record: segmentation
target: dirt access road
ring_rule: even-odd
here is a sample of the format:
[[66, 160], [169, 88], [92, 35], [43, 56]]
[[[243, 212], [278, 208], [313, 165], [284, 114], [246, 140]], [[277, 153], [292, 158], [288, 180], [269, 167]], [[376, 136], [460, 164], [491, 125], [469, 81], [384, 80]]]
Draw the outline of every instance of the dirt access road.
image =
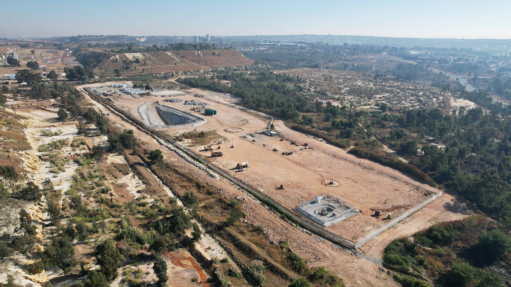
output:
[[[275, 243], [281, 240], [289, 240], [292, 250], [311, 262], [311, 266], [323, 266], [342, 277], [348, 286], [395, 286], [394, 282], [374, 264], [358, 257], [342, 249], [334, 248], [330, 243], [301, 232], [266, 209], [256, 201], [224, 180], [214, 180], [205, 173], [184, 160], [175, 153], [168, 150], [151, 137], [137, 130], [130, 124], [112, 114], [108, 119], [115, 125], [122, 129], [133, 129], [136, 137], [141, 139], [147, 149], [161, 149], [166, 160], [176, 165], [176, 167], [193, 175], [221, 190], [221, 195], [228, 198], [240, 196], [245, 197], [244, 205], [249, 223], [263, 226], [270, 240]], [[295, 169], [301, 172], [310, 173], [311, 169], [298, 162], [287, 163], [285, 157], [273, 153], [261, 144], [257, 145], [239, 137], [247, 131], [260, 129], [266, 125], [263, 119], [235, 108], [215, 102], [220, 95], [214, 93], [216, 97], [211, 96], [200, 100], [209, 101], [210, 106], [219, 110], [219, 117], [208, 118], [208, 124], [197, 128], [199, 130], [213, 129], [226, 138], [234, 138], [235, 149], [226, 150], [226, 156], [217, 164], [227, 169], [234, 167], [228, 162], [247, 161], [239, 159], [242, 155], [254, 157], [247, 173], [236, 173], [244, 180], [258, 188], [266, 189], [273, 196], [273, 186], [277, 180], [267, 180], [269, 173], [271, 178], [276, 173], [275, 166], [280, 168], [276, 177], [282, 177]], [[363, 246], [361, 250], [380, 259], [385, 246], [394, 239], [404, 236], [408, 236], [437, 222], [462, 218], [471, 212], [468, 207], [445, 194], [434, 202]], [[277, 130], [285, 137], [299, 141], [309, 141], [318, 152], [335, 152], [342, 153], [345, 152], [329, 145], [314, 141], [305, 135], [287, 129], [282, 122], [276, 121]], [[316, 176], [310, 182], [313, 186], [311, 193], [321, 186], [321, 178]], [[131, 107], [136, 107], [137, 103], [129, 104], [130, 100], [126, 98], [121, 104], [127, 111]], [[231, 127], [240, 127], [244, 130], [237, 134], [223, 131]], [[375, 175], [366, 176], [367, 170], [359, 169], [359, 181]], [[105, 113], [109, 112], [106, 108], [91, 100], [97, 107]], [[222, 122], [222, 114], [234, 122]], [[294, 179], [299, 185], [302, 181], [299, 175]], [[258, 167], [256, 163], [264, 158], [265, 162]], [[295, 201], [301, 197], [286, 195]], [[388, 169], [398, 176], [405, 177], [398, 172]], [[210, 92], [196, 90], [210, 96]], [[398, 181], [392, 184], [406, 185]], [[283, 167], [279, 167], [283, 162], [288, 164]], [[302, 180], [307, 182], [308, 174]], [[384, 176], [386, 181], [393, 181]], [[248, 175], [245, 179], [240, 175]], [[141, 104], [148, 99], [142, 99]], [[223, 144], [224, 150], [228, 146]], [[355, 169], [351, 166], [346, 169]], [[385, 168], [375, 164], [379, 168]], [[406, 191], [410, 189], [401, 188]]]

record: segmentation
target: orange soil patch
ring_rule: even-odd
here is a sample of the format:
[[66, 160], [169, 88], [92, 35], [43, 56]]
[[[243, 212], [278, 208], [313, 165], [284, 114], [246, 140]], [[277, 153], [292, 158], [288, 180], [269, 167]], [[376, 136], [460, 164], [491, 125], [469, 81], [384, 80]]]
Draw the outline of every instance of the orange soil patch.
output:
[[178, 257], [175, 253], [169, 252], [168, 252], [163, 255], [165, 256], [171, 260], [172, 264], [179, 267], [185, 268], [192, 268], [199, 274], [200, 282], [201, 286], [207, 287], [211, 287], [212, 286], [205, 282], [207, 280], [207, 276], [198, 263], [191, 257]]

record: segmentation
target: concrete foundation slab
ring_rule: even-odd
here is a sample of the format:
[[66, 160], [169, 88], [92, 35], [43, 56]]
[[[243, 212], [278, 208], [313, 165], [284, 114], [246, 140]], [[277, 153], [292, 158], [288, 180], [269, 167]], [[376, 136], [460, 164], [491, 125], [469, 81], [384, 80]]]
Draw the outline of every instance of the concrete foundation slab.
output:
[[296, 210], [305, 216], [309, 219], [316, 223], [326, 227], [334, 224], [344, 220], [358, 213], [360, 211], [343, 201], [329, 195], [325, 194], [326, 195], [319, 196], [305, 202], [299, 205]]

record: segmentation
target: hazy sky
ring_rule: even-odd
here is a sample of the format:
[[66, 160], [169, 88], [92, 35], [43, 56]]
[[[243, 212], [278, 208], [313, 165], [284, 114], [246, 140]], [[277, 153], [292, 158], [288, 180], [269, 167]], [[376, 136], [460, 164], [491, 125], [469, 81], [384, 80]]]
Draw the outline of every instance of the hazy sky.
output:
[[87, 0], [83, 1], [71, 0], [2, 0], [0, 4], [0, 37], [45, 37], [79, 35], [203, 35], [267, 35], [312, 34], [357, 35], [400, 37], [435, 38], [500, 38], [511, 39], [511, 0], [319, 0], [313, 1], [289, 0], [262, 0], [254, 1], [232, 0], [183, 0], [179, 1], [165, 0]]

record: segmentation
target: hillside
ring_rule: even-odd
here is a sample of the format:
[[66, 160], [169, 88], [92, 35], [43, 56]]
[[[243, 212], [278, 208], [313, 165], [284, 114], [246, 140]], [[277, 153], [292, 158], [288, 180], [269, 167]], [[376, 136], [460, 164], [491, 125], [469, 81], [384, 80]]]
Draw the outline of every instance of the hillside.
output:
[[132, 53], [110, 53], [84, 52], [77, 55], [77, 58], [83, 63], [92, 57], [97, 63], [97, 68], [101, 71], [112, 71], [116, 69], [122, 70], [122, 74], [159, 73], [198, 70], [203, 70], [216, 67], [231, 66], [241, 66], [253, 64], [254, 61], [242, 55], [239, 51], [233, 49], [231, 50], [215, 50], [193, 51], [178, 51], [166, 52], [162, 51], [154, 52]]

